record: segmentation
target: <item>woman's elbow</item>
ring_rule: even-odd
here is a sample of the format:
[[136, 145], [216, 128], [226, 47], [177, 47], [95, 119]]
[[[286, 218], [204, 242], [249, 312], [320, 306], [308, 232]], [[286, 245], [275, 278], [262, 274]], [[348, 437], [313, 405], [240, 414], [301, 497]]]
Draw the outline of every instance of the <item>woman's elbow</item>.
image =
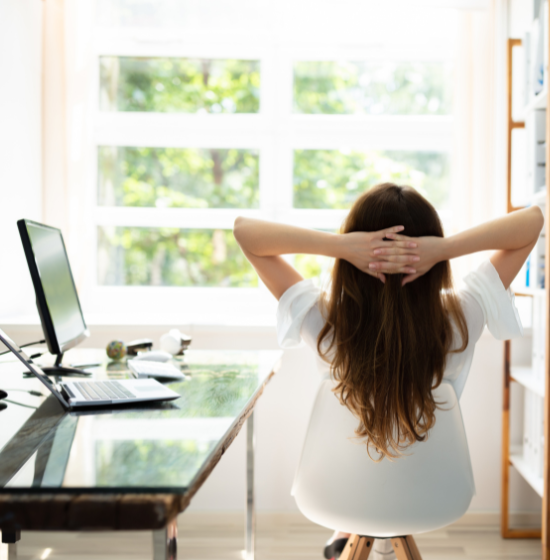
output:
[[531, 209], [534, 215], [533, 217], [534, 223], [536, 226], [536, 237], [538, 238], [544, 226], [545, 218], [544, 214], [542, 210], [538, 205], [533, 205]]
[[243, 230], [245, 219], [244, 217], [238, 216], [235, 220], [233, 228], [233, 233], [235, 238], [239, 244], [240, 245], [242, 244]]

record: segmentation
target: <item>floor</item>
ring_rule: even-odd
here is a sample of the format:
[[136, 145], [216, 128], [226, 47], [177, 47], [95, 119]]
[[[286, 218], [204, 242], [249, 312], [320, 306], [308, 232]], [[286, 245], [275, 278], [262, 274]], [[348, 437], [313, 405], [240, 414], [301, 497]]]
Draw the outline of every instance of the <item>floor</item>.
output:
[[[463, 519], [447, 528], [418, 536], [416, 540], [424, 560], [498, 560], [502, 559], [533, 560], [541, 558], [539, 540], [501, 540], [499, 533], [497, 516], [473, 516]], [[150, 559], [152, 547], [150, 533], [49, 533], [28, 532], [23, 534], [19, 544], [17, 558], [25, 560], [69, 560], [123, 560]], [[186, 560], [243, 560], [243, 517], [239, 514], [183, 514], [179, 519], [178, 558]], [[263, 514], [258, 516], [256, 560], [322, 560], [321, 549], [331, 531], [313, 524], [298, 514]], [[7, 548], [0, 548], [0, 560], [7, 560]]]

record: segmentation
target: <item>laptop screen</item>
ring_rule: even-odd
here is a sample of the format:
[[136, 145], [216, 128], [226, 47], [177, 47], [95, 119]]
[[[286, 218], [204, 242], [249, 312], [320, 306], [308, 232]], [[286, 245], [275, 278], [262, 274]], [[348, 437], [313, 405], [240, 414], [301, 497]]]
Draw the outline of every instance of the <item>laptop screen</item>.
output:
[[55, 396], [65, 408], [69, 408], [69, 405], [54, 383], [51, 382], [46, 375], [25, 353], [1, 328], [0, 330], [0, 340], [27, 368], [34, 375], [44, 384], [49, 391], [55, 395]]

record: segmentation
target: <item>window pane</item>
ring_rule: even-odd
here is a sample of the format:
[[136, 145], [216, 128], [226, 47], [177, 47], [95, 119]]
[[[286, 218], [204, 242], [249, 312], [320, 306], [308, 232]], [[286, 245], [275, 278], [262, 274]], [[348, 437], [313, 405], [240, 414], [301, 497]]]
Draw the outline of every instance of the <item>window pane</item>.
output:
[[304, 278], [317, 278], [322, 277], [323, 279], [327, 278], [331, 271], [335, 259], [323, 256], [315, 255], [297, 254], [294, 258], [294, 266]]
[[412, 186], [418, 190], [439, 210], [443, 209], [448, 202], [450, 189], [449, 170], [449, 154], [440, 152], [409, 151], [307, 150], [294, 150], [294, 207], [313, 209], [347, 209], [362, 192], [379, 183], [389, 181]]
[[255, 150], [229, 149], [202, 149], [123, 147], [99, 147], [98, 200], [99, 205], [110, 206], [175, 208], [257, 208], [259, 204], [259, 152]]
[[302, 61], [294, 63], [294, 112], [305, 114], [353, 114], [436, 115], [449, 114], [451, 110], [451, 89], [450, 64], [441, 62], [395, 62], [391, 63], [359, 62]]
[[260, 61], [170, 58], [149, 58], [100, 56], [100, 109], [107, 111], [140, 111], [202, 113], [259, 113], [260, 69]]
[[225, 287], [256, 287], [258, 283], [257, 276], [238, 246], [231, 230], [212, 229], [144, 228], [132, 227], [98, 227], [98, 283], [102, 285], [139, 286]]

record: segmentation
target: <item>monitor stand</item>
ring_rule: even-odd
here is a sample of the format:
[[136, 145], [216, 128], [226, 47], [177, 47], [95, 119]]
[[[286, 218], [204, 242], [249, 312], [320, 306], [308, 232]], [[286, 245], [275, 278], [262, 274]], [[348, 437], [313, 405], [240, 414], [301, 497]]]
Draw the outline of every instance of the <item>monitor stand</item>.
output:
[[64, 353], [59, 353], [61, 354], [57, 354], [54, 366], [41, 367], [42, 371], [49, 376], [61, 376], [80, 375], [84, 375], [88, 376], [92, 373], [81, 369], [63, 366], [61, 364]]

